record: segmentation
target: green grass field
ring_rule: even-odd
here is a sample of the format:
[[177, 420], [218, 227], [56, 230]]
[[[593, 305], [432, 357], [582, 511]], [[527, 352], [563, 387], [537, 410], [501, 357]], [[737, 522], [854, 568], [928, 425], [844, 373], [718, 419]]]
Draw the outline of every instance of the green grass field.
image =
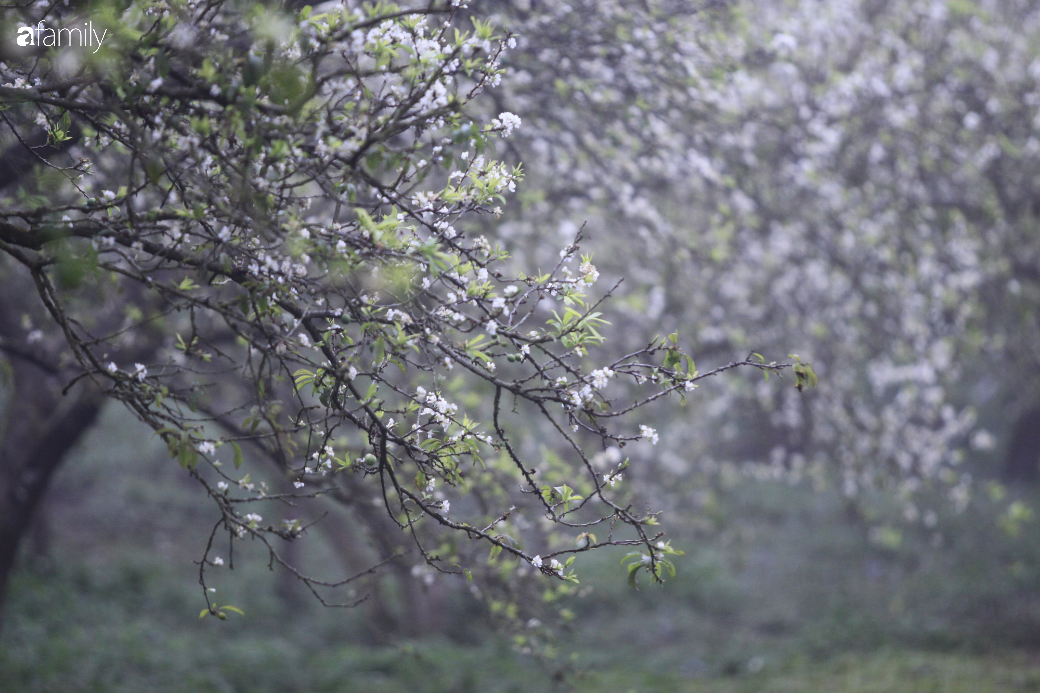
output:
[[[825, 662], [804, 662], [785, 665], [767, 671], [765, 666], [757, 673], [746, 673], [729, 677], [691, 680], [678, 676], [640, 676], [618, 671], [587, 675], [579, 684], [580, 691], [673, 691], [677, 693], [1003, 693], [1040, 691], [1040, 658], [1023, 655], [966, 655], [913, 652], [877, 652], [873, 653], [847, 653]], [[750, 662], [752, 669], [760, 662]]]

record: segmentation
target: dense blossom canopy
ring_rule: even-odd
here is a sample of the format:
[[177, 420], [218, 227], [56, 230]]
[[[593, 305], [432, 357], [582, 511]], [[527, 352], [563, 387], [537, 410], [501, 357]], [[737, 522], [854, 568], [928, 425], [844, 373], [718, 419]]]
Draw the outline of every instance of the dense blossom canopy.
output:
[[[673, 570], [652, 509], [635, 507], [626, 494], [620, 448], [640, 441], [633, 464], [650, 464], [659, 435], [637, 412], [653, 402], [683, 402], [700, 379], [742, 365], [773, 373], [788, 366], [748, 355], [700, 374], [674, 334], [619, 352], [604, 349], [603, 292], [592, 294], [600, 274], [576, 233], [554, 247], [552, 260], [517, 270], [497, 243], [473, 230], [501, 214], [522, 177], [521, 168], [494, 159], [495, 147], [522, 131], [521, 118], [505, 110], [483, 116], [484, 92], [502, 81], [502, 57], [517, 41], [452, 4], [419, 9], [341, 4], [285, 11], [247, 3], [157, 2], [101, 7], [93, 18], [112, 33], [97, 53], [29, 50], [0, 66], [5, 124], [19, 137], [37, 127], [57, 154], [42, 173], [47, 200], [24, 187], [0, 209], [0, 238], [6, 279], [30, 287], [24, 320], [43, 353], [55, 354], [75, 386], [95, 387], [125, 404], [167, 442], [171, 455], [201, 483], [221, 512], [200, 564], [200, 581], [224, 561], [215, 539], [256, 539], [312, 589], [333, 584], [304, 575], [285, 561], [275, 539], [294, 540], [307, 528], [299, 519], [273, 523], [266, 507], [338, 500], [356, 506], [378, 504], [414, 542], [429, 567], [471, 576], [475, 546], [511, 557], [547, 575], [577, 582], [571, 563], [576, 553], [608, 545], [632, 545], [629, 579], [644, 571], [657, 580]], [[251, 479], [245, 440], [258, 444], [292, 483], [277, 489]], [[18, 16], [27, 23], [73, 21], [62, 6], [33, 6]], [[794, 368], [799, 389], [815, 376], [800, 362]], [[227, 615], [214, 603], [206, 612]]]
[[[778, 476], [828, 475], [849, 494], [877, 486], [896, 486], [909, 495], [936, 480], [963, 506], [972, 481], [959, 464], [970, 440], [986, 448], [992, 437], [976, 427], [975, 407], [1000, 405], [1018, 411], [1036, 401], [1040, 247], [1036, 235], [1037, 108], [1040, 103], [1040, 64], [1035, 53], [1040, 17], [1034, 3], [1007, 1], [968, 3], [935, 1], [678, 3], [659, 2], [549, 2], [481, 5], [518, 36], [519, 49], [504, 58], [510, 70], [498, 104], [519, 114], [526, 122], [515, 143], [538, 196], [529, 195], [519, 213], [508, 210], [502, 233], [522, 252], [535, 246], [529, 239], [557, 238], [590, 219], [605, 278], [626, 277], [644, 297], [627, 315], [625, 333], [678, 327], [691, 336], [702, 364], [746, 347], [793, 350], [812, 358], [825, 384], [812, 397], [728, 379], [721, 396], [702, 399], [694, 420], [711, 424], [677, 429], [669, 443], [678, 476], [713, 460], [768, 461]], [[908, 518], [926, 517], [908, 504]], [[716, 430], [734, 442], [720, 445]]]

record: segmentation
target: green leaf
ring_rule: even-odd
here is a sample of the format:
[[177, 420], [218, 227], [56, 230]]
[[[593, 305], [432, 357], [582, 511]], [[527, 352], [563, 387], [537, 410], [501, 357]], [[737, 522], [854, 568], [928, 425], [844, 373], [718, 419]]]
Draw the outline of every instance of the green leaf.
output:
[[236, 469], [240, 468], [243, 463], [243, 457], [240, 445], [236, 441], [231, 441], [230, 443], [234, 451], [233, 463]]
[[179, 446], [178, 455], [178, 461], [182, 468], [189, 469], [194, 469], [198, 461], [198, 454], [193, 445], [187, 439], [182, 439]]
[[638, 590], [636, 575], [639, 569], [643, 567], [643, 563], [634, 563], [628, 566], [628, 582], [629, 586], [633, 588]]
[[157, 185], [165, 171], [165, 167], [159, 159], [151, 158], [145, 162], [145, 169], [148, 179], [153, 185]]
[[670, 350], [666, 352], [663, 364], [664, 368], [672, 368], [681, 362], [682, 354], [675, 350]]

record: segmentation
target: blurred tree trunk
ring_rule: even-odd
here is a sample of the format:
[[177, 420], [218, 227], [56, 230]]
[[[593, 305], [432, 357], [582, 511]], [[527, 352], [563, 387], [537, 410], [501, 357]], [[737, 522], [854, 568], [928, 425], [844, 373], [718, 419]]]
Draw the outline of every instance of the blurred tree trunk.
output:
[[[434, 575], [434, 579], [429, 585], [425, 582], [423, 573], [413, 573], [413, 566], [421, 563], [421, 559], [412, 554], [393, 560], [389, 566], [399, 591], [399, 614], [395, 617], [382, 605], [376, 613], [383, 620], [379, 625], [385, 634], [395, 633], [411, 638], [417, 638], [442, 635], [451, 622], [446, 591], [447, 587], [441, 575]], [[361, 496], [349, 501], [349, 507], [367, 529], [370, 537], [379, 554], [389, 556], [401, 551], [402, 533], [391, 521], [383, 507], [378, 507]]]
[[1007, 480], [1031, 483], [1036, 482], [1040, 476], [1040, 406], [1036, 406], [1019, 416], [1012, 428], [1004, 465], [1004, 472]]
[[32, 559], [35, 565], [44, 565], [50, 559], [53, 542], [53, 528], [50, 515], [53, 502], [51, 496], [45, 493], [38, 503], [30, 529], [28, 538]]
[[[345, 570], [349, 573], [357, 573], [375, 564], [380, 558], [379, 553], [371, 548], [366, 540], [364, 529], [357, 522], [334, 513], [329, 513], [323, 517], [317, 525], [322, 531], [335, 552]], [[377, 573], [360, 584], [359, 592], [367, 593], [368, 598], [365, 604], [366, 618], [376, 641], [385, 640], [401, 626], [389, 607], [387, 597], [380, 577]]]
[[0, 624], [3, 624], [4, 606], [10, 577], [15, 567], [19, 548], [51, 479], [67, 453], [96, 419], [104, 402], [104, 396], [87, 381], [75, 387], [69, 395], [63, 398], [60, 391], [65, 383], [36, 365], [14, 357], [7, 362], [8, 392], [0, 444]]
[[[95, 421], [105, 401], [103, 394], [87, 380], [75, 385], [67, 395], [63, 391], [75, 374], [63, 367], [60, 352], [27, 337], [27, 326], [20, 323], [20, 311], [27, 317], [34, 297], [32, 281], [6, 266], [0, 286], [4, 299], [0, 306], [0, 382], [6, 392], [0, 426], [0, 624], [2, 628], [8, 586], [23, 538], [29, 530], [53, 475], [69, 451]], [[0, 153], [0, 190], [18, 185], [27, 178], [41, 161], [57, 156], [76, 144], [82, 135], [78, 124], [73, 123], [69, 140], [56, 147], [49, 145], [46, 131], [35, 127]]]

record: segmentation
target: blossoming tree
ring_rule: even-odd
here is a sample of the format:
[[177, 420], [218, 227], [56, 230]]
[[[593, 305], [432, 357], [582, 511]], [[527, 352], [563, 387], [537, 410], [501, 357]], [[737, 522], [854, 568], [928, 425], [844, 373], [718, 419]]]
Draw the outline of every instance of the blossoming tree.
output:
[[[519, 271], [496, 242], [473, 230], [500, 214], [523, 175], [495, 159], [494, 150], [521, 125], [511, 112], [482, 118], [477, 105], [502, 78], [501, 56], [516, 43], [479, 18], [462, 18], [456, 3], [413, 8], [386, 4], [280, 9], [252, 3], [160, 0], [98, 7], [92, 19], [111, 33], [97, 53], [29, 50], [0, 64], [0, 98], [12, 148], [41, 170], [36, 184], [11, 191], [0, 209], [3, 282], [20, 301], [4, 307], [5, 348], [12, 365], [39, 370], [88, 408], [117, 399], [165, 441], [170, 453], [213, 501], [219, 518], [197, 561], [208, 613], [225, 619], [230, 608], [210, 600], [206, 581], [231, 559], [236, 542], [251, 537], [324, 601], [326, 588], [348, 583], [305, 574], [284, 557], [283, 545], [309, 530], [300, 520], [270, 521], [276, 508], [335, 502], [371, 507], [374, 500], [430, 569], [472, 577], [477, 556], [507, 557], [552, 579], [574, 582], [574, 555], [605, 546], [631, 546], [629, 576], [660, 580], [673, 570], [652, 509], [636, 507], [624, 491], [625, 458], [604, 469], [591, 463], [594, 451], [639, 441], [656, 445], [659, 434], [638, 413], [653, 402], [683, 401], [699, 380], [741, 366], [771, 373], [792, 367], [798, 389], [816, 379], [810, 367], [748, 356], [700, 373], [674, 333], [619, 353], [603, 346], [610, 328], [603, 312], [612, 290], [593, 293], [599, 274], [576, 233], [547, 264]], [[21, 530], [49, 474], [35, 474], [40, 458], [5, 459], [3, 576], [10, 571]], [[250, 479], [254, 454], [257, 445], [291, 484], [279, 490]], [[61, 4], [13, 12], [26, 24], [72, 20]], [[30, 392], [29, 371], [15, 371], [15, 387]]]
[[[689, 479], [691, 449], [716, 459], [771, 461], [778, 476], [828, 475], [850, 494], [882, 485], [905, 493], [907, 518], [926, 521], [911, 497], [918, 489], [938, 485], [961, 507], [972, 483], [959, 464], [971, 440], [986, 448], [990, 437], [974, 428], [977, 408], [1029, 413], [1038, 400], [1036, 206], [1031, 200], [1037, 160], [1035, 113], [1040, 72], [1033, 48], [1040, 20], [1035, 4], [1016, 2], [771, 2], [681, 3], [524, 2], [475, 6], [518, 35], [521, 49], [505, 56], [510, 72], [495, 104], [519, 113], [528, 125], [511, 142], [525, 162], [530, 193], [524, 205], [507, 209], [502, 233], [527, 260], [544, 262], [544, 249], [528, 239], [556, 239], [589, 218], [598, 232], [585, 246], [612, 249], [599, 268], [610, 281], [624, 274], [644, 300], [618, 315], [623, 334], [678, 328], [691, 339], [703, 364], [755, 342], [811, 355], [827, 385], [810, 398], [733, 378], [692, 417], [704, 427], [683, 427], [669, 443], [682, 453], [671, 481]], [[1036, 413], [1017, 424], [1022, 432], [1036, 427]], [[1027, 434], [1012, 436], [1011, 450], [1023, 449]], [[742, 406], [754, 412], [742, 422], [734, 415]]]

